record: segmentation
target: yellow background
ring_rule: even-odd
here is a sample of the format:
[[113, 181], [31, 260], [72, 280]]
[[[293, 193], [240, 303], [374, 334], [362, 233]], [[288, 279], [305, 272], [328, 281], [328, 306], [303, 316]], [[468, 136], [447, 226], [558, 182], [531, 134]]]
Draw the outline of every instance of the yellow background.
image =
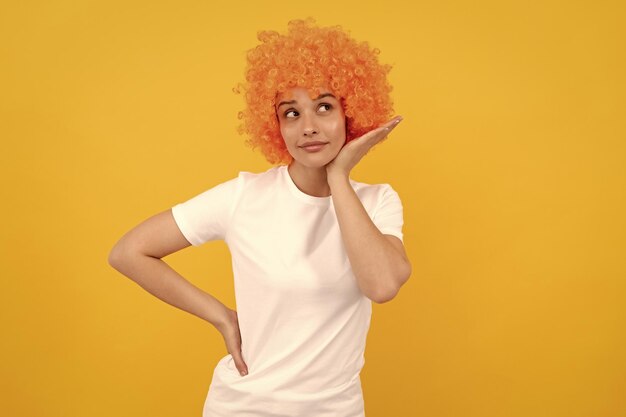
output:
[[[258, 29], [286, 30], [287, 20], [312, 16], [322, 25], [341, 25], [355, 37], [381, 49], [381, 61], [395, 66], [390, 75], [396, 112], [405, 119], [384, 144], [370, 153], [352, 172], [353, 180], [391, 183], [404, 201], [405, 241], [414, 273], [395, 300], [374, 307], [362, 377], [367, 416], [482, 417], [527, 417], [625, 416], [626, 250], [625, 10], [622, 1], [503, 2], [499, 1], [336, 2], [321, 0], [306, 2], [179, 1], [15, 1], [0, 5], [0, 115], [2, 199], [2, 325], [0, 403], [5, 416], [151, 416], [200, 416], [215, 363], [227, 353], [221, 335], [210, 324], [158, 300], [107, 264], [108, 253], [119, 237], [141, 221], [244, 171], [261, 172], [271, 167], [261, 155], [246, 148], [236, 130], [242, 99], [230, 90], [243, 76], [245, 51], [256, 45]], [[235, 309], [229, 252], [221, 240], [173, 254], [165, 260], [192, 282]]]

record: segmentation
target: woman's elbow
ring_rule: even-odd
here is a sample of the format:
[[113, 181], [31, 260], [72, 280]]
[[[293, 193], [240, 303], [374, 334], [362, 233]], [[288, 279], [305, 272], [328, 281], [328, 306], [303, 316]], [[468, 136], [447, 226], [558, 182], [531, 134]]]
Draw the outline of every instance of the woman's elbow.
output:
[[128, 252], [119, 242], [109, 252], [107, 261], [110, 266], [119, 271], [125, 259]]
[[399, 292], [401, 287], [407, 282], [410, 277], [412, 272], [412, 267], [408, 261], [400, 270], [396, 275], [387, 282], [392, 282], [393, 284], [387, 287], [384, 291], [380, 291], [372, 300], [379, 304], [382, 304], [390, 301], [396, 297]]
[[108, 256], [107, 261], [109, 265], [115, 269], [118, 269], [118, 266], [121, 260], [119, 259], [121, 258], [119, 249], [116, 248], [118, 247], [113, 247], [109, 253]]

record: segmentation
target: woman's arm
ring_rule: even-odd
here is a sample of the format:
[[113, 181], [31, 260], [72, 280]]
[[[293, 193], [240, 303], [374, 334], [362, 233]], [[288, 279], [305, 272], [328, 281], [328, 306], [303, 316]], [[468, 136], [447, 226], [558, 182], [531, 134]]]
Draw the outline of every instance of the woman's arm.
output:
[[395, 297], [400, 288], [408, 279], [411, 273], [411, 266], [401, 241], [395, 236], [383, 235], [372, 221], [349, 182], [349, 175], [354, 166], [365, 156], [372, 147], [386, 137], [402, 120], [402, 116], [398, 116], [383, 125], [345, 144], [337, 156], [326, 166], [327, 178], [346, 250], [352, 267], [362, 292], [373, 301], [380, 303], [388, 301]]
[[191, 245], [185, 238], [176, 224], [170, 209], [169, 209], [146, 220], [123, 236], [110, 252], [108, 262], [115, 269], [135, 282], [150, 293], [169, 304], [205, 320], [212, 324], [222, 333], [229, 324], [229, 309], [217, 299], [193, 285], [164, 262], [161, 258]]
[[408, 279], [411, 273], [411, 266], [401, 241], [397, 237], [389, 235], [383, 235], [372, 221], [345, 175], [328, 176], [332, 198], [346, 250], [353, 270], [361, 290], [368, 298], [378, 303], [383, 303], [393, 299], [401, 287]]

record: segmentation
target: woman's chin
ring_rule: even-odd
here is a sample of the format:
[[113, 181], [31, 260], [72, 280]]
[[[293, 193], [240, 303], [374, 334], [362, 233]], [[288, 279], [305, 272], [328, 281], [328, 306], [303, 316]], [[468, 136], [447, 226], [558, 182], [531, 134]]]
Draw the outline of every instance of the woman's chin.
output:
[[304, 156], [299, 156], [298, 158], [294, 158], [294, 163], [296, 163], [307, 168], [315, 169], [318, 168], [323, 168], [332, 161], [334, 157], [327, 155], [306, 155]]

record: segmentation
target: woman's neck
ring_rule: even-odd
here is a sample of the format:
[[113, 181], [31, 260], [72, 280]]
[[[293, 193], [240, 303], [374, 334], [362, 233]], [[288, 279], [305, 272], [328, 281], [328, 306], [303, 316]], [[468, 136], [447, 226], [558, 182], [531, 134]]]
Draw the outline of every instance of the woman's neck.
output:
[[327, 181], [327, 175], [325, 166], [319, 167], [307, 167], [294, 161], [288, 166], [288, 172], [296, 186], [303, 192], [309, 195], [317, 197], [327, 197], [331, 195], [330, 188]]

